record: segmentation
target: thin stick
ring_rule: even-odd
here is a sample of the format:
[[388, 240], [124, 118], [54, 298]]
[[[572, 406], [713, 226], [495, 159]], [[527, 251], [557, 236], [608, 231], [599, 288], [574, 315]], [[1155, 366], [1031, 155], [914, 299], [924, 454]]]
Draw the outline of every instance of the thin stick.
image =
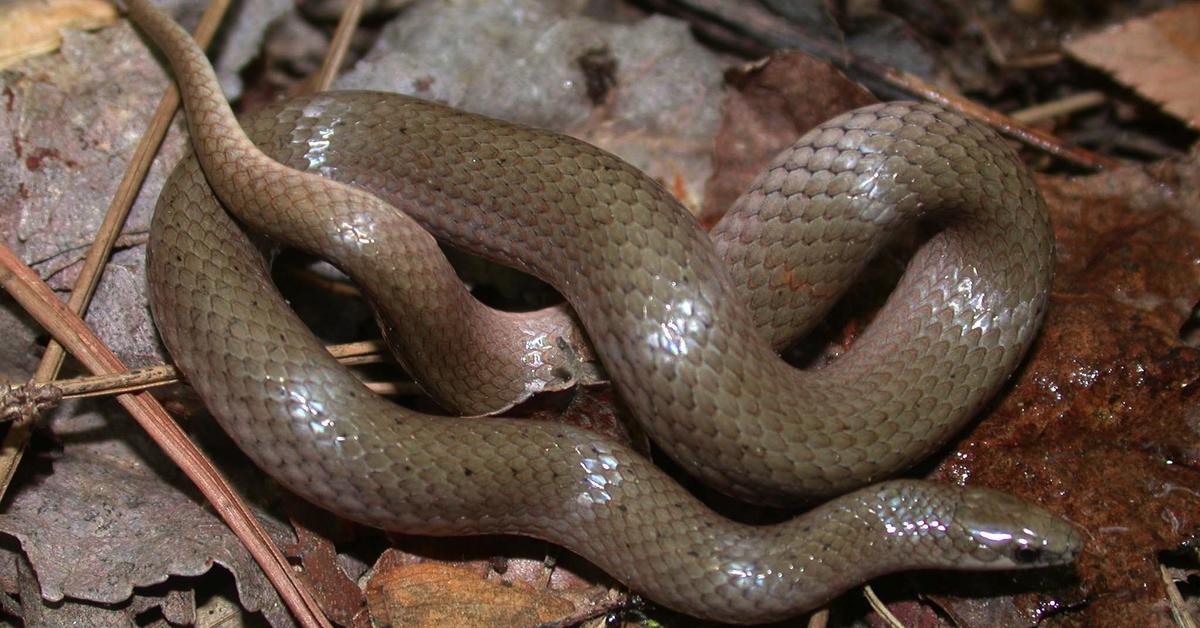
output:
[[324, 91], [328, 89], [341, 66], [350, 42], [359, 22], [362, 11], [362, 0], [348, 0], [340, 18], [321, 68], [317, 76], [314, 91]]
[[1160, 564], [1160, 575], [1166, 587], [1169, 605], [1176, 625], [1180, 628], [1197, 628], [1196, 620], [1192, 616], [1188, 609], [1188, 605], [1181, 594], [1177, 585], [1165, 565]]
[[[68, 302], [69, 311], [81, 315], [87, 310], [107, 261], [172, 119], [179, 104], [179, 93], [172, 82], [165, 92], [138, 145], [112, 200], [96, 237], [89, 249], [82, 268]], [[32, 433], [33, 421], [29, 419], [13, 422], [0, 447], [0, 499], [4, 495], [21, 460], [24, 450]], [[199, 45], [207, 47], [220, 23], [229, 4], [229, 0], [212, 0], [202, 16], [194, 36]], [[51, 341], [43, 354], [32, 379], [35, 384], [53, 380], [60, 370], [64, 356], [63, 348], [56, 342]]]
[[[158, 364], [130, 370], [115, 374], [84, 376], [41, 383], [33, 383], [30, 387], [21, 386], [24, 395], [34, 394], [41, 389], [53, 390], [55, 401], [69, 399], [111, 396], [122, 393], [136, 392], [181, 382], [183, 377], [175, 366], [167, 364]], [[362, 341], [353, 343], [326, 346], [327, 351], [341, 363], [350, 365], [380, 363], [386, 361], [387, 355], [381, 342], [373, 341]], [[390, 384], [397, 392], [404, 393], [413, 390], [405, 383]], [[8, 408], [9, 400], [5, 394], [0, 394], [0, 407]], [[382, 387], [387, 383], [374, 384]]]
[[905, 628], [905, 626], [887, 607], [877, 596], [870, 585], [863, 586], [863, 593], [869, 604], [882, 619], [892, 628]]
[[[192, 480], [257, 562], [302, 626], [330, 626], [311, 597], [295, 579], [291, 566], [271, 541], [248, 507], [198, 448], [193, 444], [165, 410], [149, 393], [121, 394], [116, 398], [175, 464]], [[125, 366], [86, 325], [80, 317], [69, 310], [47, 285], [6, 246], [0, 245], [0, 284], [25, 310], [90, 371], [96, 374], [112, 374], [126, 371]]]
[[1078, 93], [1059, 99], [1029, 107], [1010, 113], [1012, 118], [1022, 124], [1032, 124], [1103, 104], [1107, 101], [1107, 97], [1103, 92], [1092, 90]]
[[1081, 148], [1067, 145], [1062, 140], [1042, 131], [1026, 126], [1010, 117], [956, 94], [940, 90], [916, 76], [887, 67], [880, 77], [892, 84], [929, 101], [937, 103], [987, 123], [1001, 133], [1068, 161], [1094, 169], [1111, 169], [1120, 166], [1121, 162], [1106, 156]]
[[388, 382], [364, 382], [364, 386], [376, 394], [384, 397], [405, 396], [419, 395], [425, 393], [418, 383], [408, 381], [398, 382], [386, 381]]

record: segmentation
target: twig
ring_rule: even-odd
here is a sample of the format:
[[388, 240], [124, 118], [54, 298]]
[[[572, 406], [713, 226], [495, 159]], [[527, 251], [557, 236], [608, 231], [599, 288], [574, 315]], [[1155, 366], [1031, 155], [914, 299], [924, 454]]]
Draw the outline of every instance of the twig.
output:
[[1101, 146], [1110, 151], [1143, 155], [1153, 160], [1170, 159], [1182, 159], [1187, 153], [1165, 143], [1163, 140], [1134, 131], [1122, 128], [1115, 130], [1108, 128], [1090, 128], [1073, 133], [1074, 140], [1081, 144]]
[[863, 592], [869, 604], [881, 618], [893, 628], [905, 628], [905, 625], [897, 618], [877, 596], [870, 585], [864, 585]]
[[362, 291], [353, 283], [344, 281], [318, 273], [307, 267], [300, 267], [284, 264], [282, 270], [283, 276], [314, 287], [334, 297], [351, 299], [362, 297]]
[[903, 87], [915, 95], [958, 111], [987, 123], [1001, 133], [1068, 161], [1094, 169], [1110, 169], [1122, 165], [1119, 161], [1082, 148], [1066, 145], [1062, 140], [1042, 131], [1025, 126], [1007, 116], [954, 93], [941, 91], [914, 75], [888, 68], [882, 77], [893, 85]]
[[[179, 93], [172, 83], [166, 90], [148, 127], [138, 145], [113, 198], [98, 233], [89, 250], [67, 305], [72, 313], [83, 315], [90, 303], [104, 267], [162, 140], [179, 103]], [[14, 422], [6, 434], [0, 450], [0, 499], [4, 495], [19, 464], [32, 432], [34, 422], [32, 418]], [[228, 0], [212, 0], [203, 15], [194, 35], [200, 46], [206, 46], [210, 42], [228, 6]], [[43, 354], [31, 381], [42, 384], [54, 379], [60, 370], [64, 356], [62, 347], [56, 342], [51, 341]]]
[[[121, 373], [78, 377], [41, 383], [31, 382], [17, 386], [0, 387], [0, 418], [7, 420], [23, 419], [53, 407], [63, 400], [107, 396], [140, 391], [181, 382], [183, 378], [174, 365], [160, 364], [129, 370]], [[327, 351], [345, 365], [381, 363], [388, 359], [381, 341], [363, 341], [353, 343], [327, 346]], [[382, 382], [367, 384], [381, 394], [417, 394], [421, 389], [411, 382]]]
[[1014, 58], [1008, 61], [1006, 67], [1014, 69], [1035, 69], [1058, 64], [1062, 62], [1065, 56], [1062, 52], [1046, 52], [1048, 53], [1030, 54]]
[[362, 0], [347, 0], [331, 41], [330, 46], [316, 80], [315, 91], [324, 91], [328, 89], [341, 66], [350, 42], [359, 22], [362, 11]]
[[977, 11], [967, 9], [971, 21], [979, 32], [989, 59], [998, 66], [1003, 67], [1007, 66], [1009, 60], [1005, 52], [996, 40], [988, 23], [980, 17]]
[[387, 397], [402, 396], [409, 396], [423, 394], [424, 390], [417, 383], [408, 381], [399, 382], [391, 381], [385, 382], [364, 382], [364, 386], [373, 392], [378, 395]]
[[1080, 110], [1095, 107], [1107, 101], [1107, 96], [1099, 91], [1092, 90], [1078, 93], [1063, 98], [1033, 106], [1010, 113], [1013, 119], [1023, 124], [1033, 124], [1048, 119], [1070, 114]]
[[1188, 610], [1187, 605], [1183, 597], [1165, 565], [1160, 564], [1160, 572], [1162, 579], [1165, 583], [1171, 612], [1176, 624], [1180, 628], [1197, 628], [1197, 623]]
[[31, 381], [24, 384], [0, 386], [0, 395], [2, 399], [0, 406], [0, 421], [29, 421], [38, 416], [47, 409], [57, 406], [63, 397], [61, 391], [51, 383], [38, 384]]
[[[291, 567], [245, 504], [212, 464], [187, 437], [161, 405], [147, 392], [120, 394], [117, 399], [175, 464], [192, 480], [257, 562], [302, 626], [330, 626], [310, 596], [295, 579]], [[24, 265], [7, 246], [0, 245], [0, 285], [41, 325], [87, 369], [96, 374], [121, 373], [127, 369], [116, 356], [86, 325], [79, 316], [70, 311], [28, 266]]]

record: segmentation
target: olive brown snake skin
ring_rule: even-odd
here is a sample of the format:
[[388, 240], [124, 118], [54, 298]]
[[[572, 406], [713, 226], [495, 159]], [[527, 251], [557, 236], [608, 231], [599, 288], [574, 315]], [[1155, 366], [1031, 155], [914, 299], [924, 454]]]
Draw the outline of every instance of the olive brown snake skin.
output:
[[[339, 514], [380, 528], [429, 535], [511, 533], [537, 537], [572, 549], [646, 597], [693, 615], [743, 624], [796, 616], [874, 576], [910, 568], [1001, 569], [1063, 564], [1073, 560], [1081, 541], [1071, 526], [1038, 506], [992, 490], [899, 479], [858, 488], [901, 470], [946, 442], [993, 395], [1027, 348], [1041, 319], [1053, 260], [1045, 209], [1029, 174], [1002, 141], [985, 128], [933, 106], [900, 103], [866, 108], [824, 124], [781, 155], [709, 237], [663, 188], [617, 158], [578, 141], [397, 95], [362, 92], [322, 94], [289, 102], [249, 121], [246, 127], [274, 158], [367, 186], [382, 197], [282, 165], [253, 147], [235, 121], [203, 55], [183, 31], [144, 0], [127, 0], [130, 15], [167, 56], [180, 83], [197, 160], [184, 160], [162, 192], [152, 227], [148, 265], [151, 305], [165, 345], [215, 417], [255, 462], [296, 493]], [[363, 288], [371, 296], [442, 294], [445, 263], [429, 233], [542, 278], [564, 293], [625, 400], [653, 438], [689, 472], [729, 494], [776, 504], [846, 493], [796, 519], [770, 526], [748, 526], [723, 519], [630, 448], [573, 427], [520, 419], [451, 419], [416, 413], [375, 396], [332, 359], [274, 291], [261, 253], [216, 202], [208, 184], [243, 224], [305, 250], [320, 252], [353, 277], [399, 269], [393, 288]], [[816, 371], [793, 370], [773, 352], [829, 307], [883, 242], [888, 224], [927, 216], [947, 225], [922, 247], [887, 305], [844, 357]], [[439, 354], [468, 342], [437, 337], [443, 321], [403, 321], [390, 335], [432, 333]], [[445, 306], [437, 318], [471, 324], [461, 305]], [[820, 304], [797, 308], [791, 291]], [[353, 250], [375, 263], [365, 271]], [[411, 369], [421, 356], [400, 357]]]

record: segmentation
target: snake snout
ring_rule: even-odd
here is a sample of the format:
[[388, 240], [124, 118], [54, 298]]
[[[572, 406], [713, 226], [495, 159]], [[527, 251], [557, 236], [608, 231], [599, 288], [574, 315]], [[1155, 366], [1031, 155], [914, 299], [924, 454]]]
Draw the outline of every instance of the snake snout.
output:
[[963, 508], [958, 512], [958, 522], [965, 530], [975, 545], [967, 553], [982, 567], [1001, 569], [1034, 568], [1070, 564], [1082, 549], [1082, 538], [1076, 529], [1060, 517], [1028, 501], [994, 490], [972, 488], [965, 491]]

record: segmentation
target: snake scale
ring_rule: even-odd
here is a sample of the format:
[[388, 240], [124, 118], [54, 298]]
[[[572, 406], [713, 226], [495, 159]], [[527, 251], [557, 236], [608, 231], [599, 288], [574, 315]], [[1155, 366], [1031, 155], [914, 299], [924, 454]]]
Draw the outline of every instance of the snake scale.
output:
[[[296, 493], [343, 516], [380, 528], [429, 535], [513, 533], [540, 538], [571, 549], [652, 600], [696, 616], [745, 624], [799, 615], [876, 575], [907, 569], [1003, 569], [1068, 564], [1081, 545], [1074, 528], [1038, 506], [996, 491], [909, 480], [874, 482], [899, 471], [941, 445], [993, 395], [1030, 343], [1042, 316], [1053, 259], [1045, 208], [1029, 174], [1006, 145], [986, 128], [931, 105], [886, 104], [851, 112], [812, 131], [777, 159], [710, 236], [662, 187], [618, 158], [579, 141], [392, 94], [337, 92], [288, 101], [246, 123], [258, 141], [287, 167], [253, 146], [235, 119], [206, 60], [184, 31], [145, 0], [127, 0], [129, 14], [166, 55], [181, 86], [196, 158], [182, 161], [159, 198], [150, 236], [148, 270], [152, 312], [169, 352], [218, 421], [256, 463]], [[630, 448], [573, 427], [523, 419], [451, 419], [408, 411], [370, 393], [329, 356], [272, 287], [264, 260], [242, 225], [325, 257], [362, 282], [373, 273], [393, 273], [392, 288], [363, 287], [370, 297], [455, 295], [433, 236], [535, 275], [558, 288], [573, 308], [624, 399], [658, 444], [689, 472], [731, 495], [777, 504], [840, 495], [803, 515], [776, 525], [750, 526], [723, 519]], [[816, 371], [793, 370], [773, 352], [827, 310], [897, 222], [933, 219], [945, 226], [920, 249], [889, 302], [844, 357]], [[491, 341], [486, 330], [467, 341], [439, 337], [445, 321], [470, 324], [480, 315], [458, 298], [431, 306], [437, 320], [397, 322], [390, 336], [425, 335], [436, 347], [400, 357], [417, 375], [439, 355]], [[342, 184], [303, 170], [313, 170], [364, 186]]]

